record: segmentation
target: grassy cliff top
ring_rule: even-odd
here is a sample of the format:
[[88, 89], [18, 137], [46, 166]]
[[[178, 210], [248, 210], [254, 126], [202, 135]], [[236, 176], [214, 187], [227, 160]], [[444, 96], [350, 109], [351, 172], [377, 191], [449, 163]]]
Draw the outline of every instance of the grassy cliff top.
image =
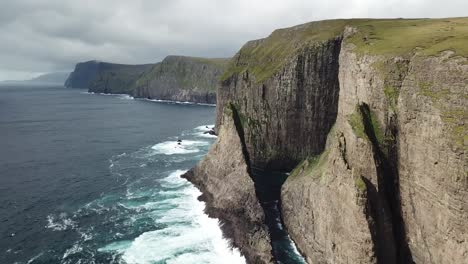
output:
[[171, 81], [174, 88], [187, 89], [191, 89], [195, 86], [201, 90], [212, 91], [216, 91], [216, 83], [223, 72], [227, 68], [230, 58], [209, 58], [169, 55], [161, 62], [156, 64], [149, 70], [140, 76], [135, 83], [135, 87], [146, 85], [153, 81], [167, 82]]
[[186, 56], [172, 55], [168, 55], [163, 61], [163, 62], [182, 61], [198, 63], [205, 64], [210, 64], [219, 66], [224, 67], [229, 63], [230, 58], [210, 58], [196, 57]]
[[355, 24], [359, 32], [352, 36], [349, 41], [355, 44], [357, 52], [370, 54], [383, 55], [399, 56], [418, 51], [421, 55], [431, 56], [447, 50], [454, 51], [457, 56], [468, 57], [468, 17], [464, 18], [426, 19], [406, 19], [361, 21]]
[[247, 70], [255, 76], [257, 83], [266, 80], [277, 72], [295, 55], [303, 48], [318, 43], [341, 36], [346, 26], [351, 26], [357, 29], [356, 33], [347, 40], [356, 45], [356, 51], [362, 54], [397, 56], [407, 54], [417, 50], [424, 55], [434, 55], [445, 50], [453, 50], [456, 55], [468, 57], [468, 18], [448, 18], [444, 19], [347, 19], [318, 21], [283, 29], [275, 30], [268, 38], [247, 42], [230, 63], [222, 78], [224, 80], [236, 73], [240, 73]]

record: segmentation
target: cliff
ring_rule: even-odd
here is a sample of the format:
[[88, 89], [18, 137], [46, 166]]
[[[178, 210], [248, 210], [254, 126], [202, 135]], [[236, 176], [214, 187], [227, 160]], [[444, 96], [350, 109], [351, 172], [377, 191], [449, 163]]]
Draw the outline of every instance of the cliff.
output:
[[91, 61], [77, 64], [74, 73], [73, 71], [65, 84], [66, 87], [75, 88], [88, 88], [89, 92], [121, 94], [127, 94], [137, 97], [152, 99], [178, 101], [187, 101], [199, 103], [203, 103], [216, 104], [216, 85], [221, 75], [224, 71], [227, 65], [228, 59], [214, 59], [190, 57], [178, 56], [168, 56], [161, 62], [155, 64], [137, 65], [128, 65]]
[[135, 82], [144, 72], [149, 70], [153, 66], [152, 64], [140, 65], [130, 65], [93, 61], [90, 61], [82, 63], [78, 63], [66, 82], [64, 86], [71, 88], [88, 88], [89, 92], [104, 93], [127, 94], [132, 94]]
[[260, 204], [256, 197], [254, 183], [248, 174], [249, 166], [244, 153], [244, 143], [238, 133], [239, 126], [236, 114], [233, 109], [227, 108], [223, 114], [225, 122], [218, 128], [219, 136], [203, 161], [183, 176], [203, 190], [204, 194], [200, 198], [207, 203], [207, 212], [210, 216], [221, 219], [223, 232], [233, 239], [233, 245], [240, 248], [243, 255], [255, 263], [268, 263], [272, 261], [270, 240], [268, 234], [267, 228], [264, 223], [264, 214]]
[[[252, 196], [254, 191], [249, 187], [236, 186], [236, 190], [213, 188], [211, 182], [223, 181], [221, 169], [237, 170], [232, 164], [243, 158], [248, 166], [246, 177], [254, 182], [257, 198], [260, 202], [268, 195], [275, 196], [276, 190], [267, 188], [265, 182], [278, 181], [278, 172], [290, 172], [280, 194], [282, 217], [285, 227], [308, 263], [463, 263], [468, 256], [468, 186], [467, 163], [465, 158], [468, 79], [468, 18], [449, 19], [337, 20], [314, 22], [273, 32], [268, 38], [249, 42], [238, 52], [223, 75], [218, 91], [217, 118], [218, 142], [225, 141], [223, 127], [232, 122], [226, 111], [235, 113], [237, 129], [232, 131], [243, 144], [242, 157], [216, 155], [230, 150], [219, 143], [191, 173], [190, 179], [201, 188], [205, 196], [216, 197], [216, 207], [208, 203], [208, 211], [215, 207], [234, 208], [241, 206], [230, 196], [239, 193]], [[232, 217], [243, 220], [251, 211], [260, 216], [262, 210], [252, 202], [243, 204], [244, 211], [226, 212], [216, 215], [243, 236], [226, 233], [243, 252], [256, 252], [256, 244], [240, 243], [250, 234], [249, 227], [228, 224]], [[250, 263], [267, 263], [257, 255], [245, 254]], [[216, 158], [216, 170], [209, 161]], [[264, 255], [264, 247], [259, 252]]]
[[157, 64], [149, 71], [144, 74], [136, 81], [134, 95], [137, 97], [146, 97], [164, 100], [181, 101], [187, 101], [203, 103], [216, 104], [216, 86], [230, 59], [214, 59], [179, 56], [168, 56], [162, 62]]
[[34, 78], [26, 81], [28, 82], [49, 83], [60, 84], [62, 84], [63, 85], [70, 73], [68, 72], [52, 72], [54, 73], [49, 73], [43, 74]]

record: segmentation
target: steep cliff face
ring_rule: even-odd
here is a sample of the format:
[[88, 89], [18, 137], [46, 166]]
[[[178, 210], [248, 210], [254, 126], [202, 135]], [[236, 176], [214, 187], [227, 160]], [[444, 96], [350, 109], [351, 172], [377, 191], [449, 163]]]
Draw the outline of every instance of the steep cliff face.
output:
[[126, 65], [122, 64], [106, 63], [102, 62], [98, 64], [97, 73], [94, 79], [88, 87], [89, 92], [102, 93], [125, 94], [133, 95], [134, 87], [135, 82], [140, 76], [153, 67], [153, 64], [137, 65]]
[[250, 263], [272, 263], [271, 247], [267, 229], [264, 223], [264, 215], [260, 204], [256, 198], [254, 184], [248, 172], [248, 162], [244, 157], [245, 148], [242, 135], [239, 134], [238, 119], [234, 109], [228, 108], [224, 113], [224, 122], [219, 128], [219, 137], [205, 158], [194, 168], [183, 176], [196, 185], [203, 193], [201, 199], [207, 203], [207, 212], [210, 216], [218, 218], [222, 221], [222, 228], [225, 234], [232, 239], [233, 245], [240, 248], [241, 252]]
[[[295, 167], [282, 187], [281, 198], [284, 224], [301, 252], [310, 263], [463, 263], [468, 257], [468, 182], [466, 155], [466, 124], [468, 100], [468, 18], [449, 19], [379, 20], [336, 20], [315, 22], [273, 32], [268, 38], [247, 43], [234, 58], [222, 78], [222, 83], [218, 90], [217, 125], [219, 131], [230, 120], [223, 114], [228, 107], [237, 112], [239, 134], [243, 135], [245, 145], [244, 158], [249, 165], [251, 177], [256, 183], [257, 172], [288, 171]], [[206, 171], [202, 175], [207, 182], [216, 178], [218, 174]], [[217, 166], [228, 168], [232, 158], [218, 160]], [[191, 177], [199, 178], [196, 169]], [[239, 245], [245, 248], [256, 248], [251, 245]], [[225, 197], [219, 196], [220, 201], [226, 201]]]
[[[340, 66], [339, 76], [340, 88], [337, 119], [334, 133], [329, 135], [330, 145], [320, 156], [319, 161], [299, 166], [283, 187], [282, 197], [285, 223], [301, 249], [313, 261], [328, 263], [463, 263], [468, 254], [467, 237], [468, 226], [464, 221], [468, 216], [466, 163], [463, 145], [467, 104], [468, 74], [466, 54], [463, 49], [433, 54], [430, 48], [419, 47], [407, 52], [377, 49], [366, 52], [362, 45], [373, 45], [367, 38], [358, 35], [367, 33], [359, 25], [345, 30], [339, 62]], [[468, 19], [446, 22], [448, 27], [467, 25]], [[374, 25], [376, 31], [383, 30], [379, 24]], [[393, 41], [387, 35], [382, 41]], [[367, 246], [355, 248], [356, 243]], [[421, 25], [419, 30], [424, 30], [425, 26]]]
[[103, 93], [126, 94], [132, 94], [135, 82], [144, 72], [149, 70], [153, 66], [152, 64], [140, 65], [130, 65], [118, 64], [94, 61], [88, 61], [90, 62], [78, 63], [73, 71], [65, 83], [65, 87], [74, 88], [87, 88], [90, 92]]
[[164, 100], [185, 101], [214, 104], [216, 103], [216, 86], [219, 79], [226, 67], [228, 60], [223, 58], [217, 59], [198, 58], [194, 57], [176, 56], [168, 56], [162, 62], [157, 64], [149, 71], [144, 74], [136, 81], [134, 95], [138, 97], [146, 97]]
[[96, 78], [98, 71], [99, 62], [95, 61], [89, 61], [87, 62], [83, 62], [76, 65], [74, 70], [69, 76], [65, 82], [65, 87], [72, 88], [88, 88]]
[[[341, 40], [339, 36], [304, 48], [299, 51], [298, 56], [289, 61], [283, 69], [272, 77], [259, 84], [248, 69], [240, 74], [235, 74], [224, 80], [219, 90], [217, 113], [219, 118], [227, 102], [232, 103], [238, 109], [246, 139], [247, 146], [251, 163], [256, 167], [275, 169], [290, 170], [305, 157], [319, 153], [323, 149], [328, 131], [335, 121], [337, 109], [338, 95], [338, 57]], [[243, 63], [242, 50], [238, 57], [238, 63]], [[217, 125], [224, 121], [218, 118]]]
[[155, 64], [137, 65], [128, 65], [91, 61], [77, 64], [75, 69], [65, 83], [65, 87], [76, 88], [88, 88], [89, 92], [119, 94], [129, 94], [130, 96], [152, 99], [178, 101], [186, 101], [200, 103], [216, 104], [216, 85], [227, 64], [228, 59], [214, 59], [190, 57], [178, 56], [168, 56], [161, 62]]

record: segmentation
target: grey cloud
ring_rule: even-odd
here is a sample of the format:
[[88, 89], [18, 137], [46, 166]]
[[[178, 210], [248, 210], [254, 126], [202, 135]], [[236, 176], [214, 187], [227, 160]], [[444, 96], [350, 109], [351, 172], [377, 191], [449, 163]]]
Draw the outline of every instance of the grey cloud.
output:
[[170, 54], [176, 54], [212, 57], [231, 56], [248, 40], [267, 36], [274, 29], [321, 19], [360, 17], [432, 17], [463, 16], [468, 7], [468, 2], [464, 0], [431, 1], [419, 0], [351, 0], [346, 1], [334, 0], [323, 1], [307, 0], [224, 0], [136, 0], [132, 1], [122, 0], [72, 0], [2, 0], [0, 12], [0, 79], [9, 79], [41, 72], [71, 70], [76, 62], [93, 59], [125, 63], [142, 63], [155, 62]]

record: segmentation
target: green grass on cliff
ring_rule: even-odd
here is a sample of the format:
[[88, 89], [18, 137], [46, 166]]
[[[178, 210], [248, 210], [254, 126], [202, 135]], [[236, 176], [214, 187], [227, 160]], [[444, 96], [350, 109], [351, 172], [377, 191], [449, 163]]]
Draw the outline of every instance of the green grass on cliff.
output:
[[357, 189], [361, 194], [365, 193], [365, 192], [367, 189], [367, 187], [364, 181], [362, 176], [358, 176], [356, 177], [355, 178], [355, 185]]
[[367, 137], [365, 131], [364, 124], [362, 120], [362, 117], [358, 109], [357, 109], [350, 115], [349, 120], [349, 124], [350, 124], [352, 129], [356, 136], [363, 139], [367, 139]]
[[340, 35], [349, 20], [328, 20], [324, 21], [313, 22], [289, 28], [275, 30], [270, 36], [264, 39], [251, 41], [246, 43], [231, 62], [228, 68], [221, 79], [224, 80], [236, 73], [240, 73], [248, 69], [255, 77], [258, 83], [270, 77], [275, 73], [297, 53], [302, 48], [307, 45], [323, 41]]
[[[369, 139], [369, 135], [367, 134], [364, 122], [367, 122], [371, 131], [368, 133], [372, 133], [375, 138], [380, 146], [384, 147], [386, 142], [385, 141], [384, 133], [381, 128], [378, 121], [377, 117], [372, 111], [363, 109], [358, 105], [355, 110], [350, 116], [348, 121], [357, 137], [365, 139]], [[369, 113], [364, 113], [365, 110]]]
[[358, 32], [351, 37], [350, 41], [356, 45], [356, 51], [365, 54], [400, 56], [417, 51], [426, 56], [436, 55], [443, 51], [449, 50], [453, 51], [460, 56], [468, 57], [468, 18], [449, 18], [445, 19], [408, 19], [360, 21], [356, 25]]
[[192, 57], [186, 57], [189, 58], [200, 63], [217, 65], [218, 66], [222, 67], [226, 67], [229, 62], [230, 59], [228, 58], [210, 58]]
[[[173, 78], [175, 88], [186, 89], [190, 89], [196, 86], [200, 89], [208, 91], [216, 91], [216, 83], [211, 81], [208, 76], [200, 76], [202, 67], [207, 67], [210, 69], [218, 69], [221, 74], [228, 64], [230, 58], [206, 58], [182, 56], [168, 56], [161, 62], [156, 64], [148, 71], [143, 74], [136, 80], [135, 87], [146, 86], [154, 80], [161, 78]], [[191, 70], [195, 64], [200, 66], [200, 70], [198, 74], [194, 74]]]
[[459, 96], [464, 96], [460, 94], [453, 94], [448, 88], [442, 89], [433, 89], [434, 84], [425, 80], [424, 82], [419, 82], [418, 85], [420, 89], [420, 94], [427, 97], [431, 100], [433, 105], [440, 110], [441, 116], [442, 121], [448, 126], [448, 135], [456, 146], [462, 148], [467, 148], [468, 136], [466, 132], [468, 128], [468, 126], [465, 121], [467, 117], [466, 107], [449, 103], [453, 98]]
[[345, 26], [351, 26], [357, 29], [356, 33], [345, 41], [355, 44], [356, 53], [363, 54], [393, 56], [401, 56], [417, 52], [425, 56], [436, 55], [442, 51], [449, 50], [454, 51], [456, 55], [468, 57], [468, 18], [449, 18], [445, 19], [365, 19], [331, 20], [313, 22], [289, 28], [275, 30], [268, 38], [247, 42], [231, 62], [221, 79], [225, 80], [236, 74], [240, 74], [248, 70], [249, 74], [253, 74], [257, 84], [271, 77], [282, 69], [298, 52], [306, 47], [340, 36], [344, 30]]
[[330, 150], [326, 149], [328, 150], [323, 151], [320, 155], [314, 156], [307, 158], [304, 160], [292, 170], [289, 176], [290, 177], [295, 177], [300, 175], [305, 176], [310, 176], [316, 178], [321, 178], [324, 174]]

